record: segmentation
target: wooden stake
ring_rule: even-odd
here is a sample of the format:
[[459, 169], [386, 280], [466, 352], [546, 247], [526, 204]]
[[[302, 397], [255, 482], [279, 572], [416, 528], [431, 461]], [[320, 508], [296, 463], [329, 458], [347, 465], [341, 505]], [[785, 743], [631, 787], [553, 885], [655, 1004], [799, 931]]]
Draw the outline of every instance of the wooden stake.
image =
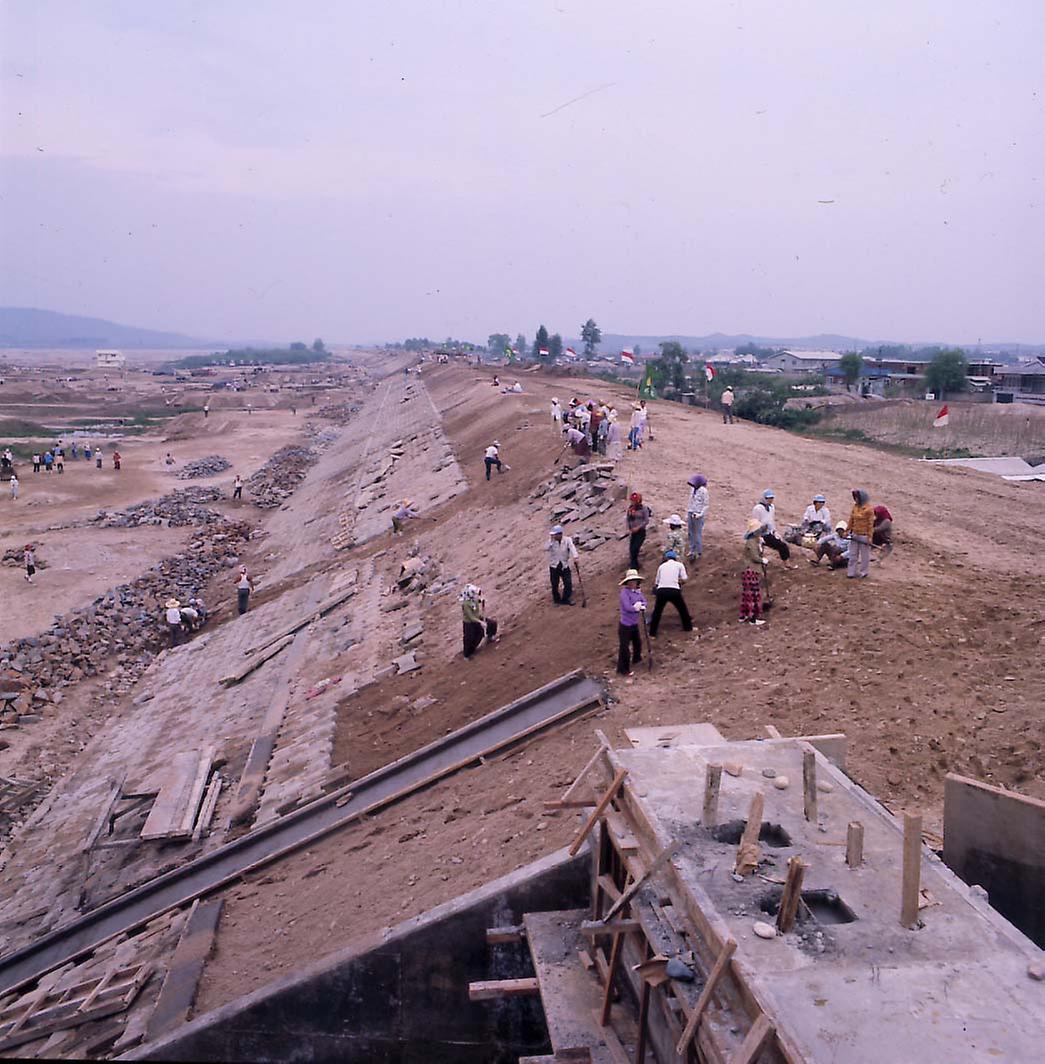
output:
[[677, 1056], [683, 1056], [696, 1032], [702, 1016], [710, 1002], [716, 986], [737, 947], [736, 941], [731, 938], [724, 943], [695, 1006], [689, 1017], [685, 1028], [676, 1047]]
[[615, 776], [613, 781], [601, 798], [582, 829], [568, 850], [570, 856], [575, 856], [581, 847], [585, 839], [595, 824], [613, 799], [627, 774], [628, 769], [621, 769]]
[[644, 1064], [646, 1055], [648, 1017], [652, 990], [651, 984], [644, 978], [640, 1004], [638, 1022], [638, 1037], [635, 1055], [635, 1064]]
[[846, 852], [846, 864], [853, 869], [861, 867], [863, 860], [863, 851], [864, 831], [862, 823], [855, 821], [849, 823], [847, 829]]
[[803, 777], [804, 799], [804, 812], [806, 820], [815, 823], [818, 819], [817, 794], [816, 761], [814, 750], [804, 750], [803, 755]]
[[669, 859], [678, 845], [677, 840], [672, 840], [660, 853], [641, 876], [629, 887], [624, 891], [605, 915], [604, 920], [609, 921], [628, 904], [645, 884]]
[[789, 860], [787, 877], [782, 894], [777, 917], [777, 928], [781, 934], [789, 932], [794, 924], [801, 895], [803, 879], [807, 865], [800, 857], [794, 856]]
[[572, 783], [563, 794], [559, 800], [559, 804], [564, 806], [571, 802], [575, 797], [582, 783], [589, 773], [603, 756], [605, 752], [605, 748], [601, 744], [600, 747], [580, 772]]
[[732, 1060], [731, 1064], [751, 1064], [757, 1057], [775, 1031], [773, 1024], [768, 1020], [763, 1012], [756, 1020], [749, 1031], [736, 1055]]
[[739, 874], [747, 874], [754, 871], [758, 867], [759, 853], [758, 839], [761, 829], [764, 805], [764, 794], [760, 791], [753, 796], [749, 809], [746, 824], [738, 848], [734, 867], [734, 871]]
[[918, 924], [920, 884], [922, 816], [904, 813], [904, 822], [901, 913], [900, 922], [905, 928], [912, 929]]
[[612, 1005], [613, 985], [616, 974], [619, 967], [624, 938], [622, 932], [614, 935], [611, 951], [600, 1021], [600, 1026], [606, 1027], [610, 1021]]
[[716, 826], [721, 779], [723, 769], [721, 764], [708, 764], [706, 773], [702, 821], [704, 828], [710, 828]]
[[469, 1001], [487, 1000], [493, 998], [539, 994], [539, 987], [537, 978], [520, 978], [500, 980], [472, 982], [468, 985]]

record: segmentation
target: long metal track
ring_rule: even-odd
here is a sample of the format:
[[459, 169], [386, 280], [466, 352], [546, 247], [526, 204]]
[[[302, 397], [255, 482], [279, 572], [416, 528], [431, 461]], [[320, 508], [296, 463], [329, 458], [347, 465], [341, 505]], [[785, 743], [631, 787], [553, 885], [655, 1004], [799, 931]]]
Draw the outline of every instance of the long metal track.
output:
[[337, 791], [130, 891], [0, 960], [0, 993], [30, 981], [59, 964], [82, 956], [113, 935], [133, 930], [163, 912], [214, 891], [247, 872], [274, 861], [369, 813], [423, 788], [487, 756], [502, 752], [537, 732], [598, 702], [603, 693], [599, 685], [576, 670], [349, 785], [350, 798]]

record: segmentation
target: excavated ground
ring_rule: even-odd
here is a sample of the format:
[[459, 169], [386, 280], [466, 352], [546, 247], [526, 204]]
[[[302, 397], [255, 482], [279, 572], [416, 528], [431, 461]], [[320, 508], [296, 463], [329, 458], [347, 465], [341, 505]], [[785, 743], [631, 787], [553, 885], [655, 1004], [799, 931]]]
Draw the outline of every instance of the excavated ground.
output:
[[[549, 475], [558, 448], [546, 415], [552, 393], [563, 399], [582, 384], [527, 379], [527, 395], [501, 397], [483, 373], [453, 366], [426, 370], [426, 381], [471, 489], [398, 538], [385, 537], [352, 554], [375, 553], [390, 574], [415, 542], [449, 574], [484, 585], [490, 613], [504, 623], [502, 642], [465, 663], [460, 656], [460, 625], [455, 593], [438, 597], [425, 615], [426, 645], [422, 670], [386, 680], [340, 702], [334, 756], [359, 776], [573, 668], [604, 677], [612, 700], [605, 710], [533, 741], [523, 750], [468, 770], [249, 878], [229, 894], [215, 955], [203, 976], [197, 1011], [229, 1000], [373, 930], [427, 909], [567, 842], [577, 818], [543, 813], [541, 803], [566, 787], [594, 748], [595, 726], [622, 743], [624, 726], [709, 720], [730, 737], [755, 737], [770, 723], [786, 734], [844, 731], [850, 738], [849, 772], [892, 808], [918, 807], [939, 831], [944, 773], [958, 771], [1039, 796], [1045, 794], [1040, 748], [1043, 631], [1032, 544], [1045, 512], [1045, 499], [1035, 486], [1011, 484], [984, 475], [934, 467], [860, 447], [812, 441], [746, 423], [725, 427], [715, 414], [656, 403], [655, 440], [623, 462], [623, 476], [651, 502], [658, 519], [686, 506], [685, 478], [698, 469], [710, 477], [713, 510], [705, 535], [705, 555], [686, 590], [698, 631], [685, 636], [670, 613], [654, 646], [655, 668], [626, 681], [615, 677], [615, 592], [626, 561], [625, 542], [612, 541], [581, 558], [588, 608], [556, 609], [551, 604], [542, 549], [548, 517], [526, 501], [531, 490]], [[797, 519], [814, 492], [823, 491], [843, 516], [851, 487], [865, 487], [893, 511], [899, 545], [866, 583], [809, 567], [799, 549], [792, 568], [772, 567], [776, 605], [762, 630], [736, 624], [741, 528], [762, 488], [775, 487], [781, 519]], [[495, 435], [512, 470], [488, 483], [483, 479], [482, 450]], [[608, 396], [626, 410], [628, 395], [591, 383], [592, 394]], [[653, 575], [659, 532], [646, 547], [644, 573]], [[426, 695], [437, 702], [419, 713], [406, 707]], [[618, 504], [609, 516], [623, 530], [623, 510]]]

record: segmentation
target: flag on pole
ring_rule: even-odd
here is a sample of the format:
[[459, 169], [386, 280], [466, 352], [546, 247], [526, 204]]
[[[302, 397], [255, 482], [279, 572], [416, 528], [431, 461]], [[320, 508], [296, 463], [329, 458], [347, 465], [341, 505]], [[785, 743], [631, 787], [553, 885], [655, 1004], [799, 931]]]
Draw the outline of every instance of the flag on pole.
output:
[[569, 359], [576, 359], [576, 351], [571, 347], [567, 347], [564, 352], [565, 356]]
[[644, 399], [651, 400], [656, 398], [655, 391], [653, 369], [652, 365], [648, 365], [642, 382], [639, 388], [639, 395], [640, 399]]
[[944, 405], [939, 411], [936, 416], [933, 423], [933, 428], [943, 428], [948, 426], [949, 422], [949, 413], [948, 406]]
[[550, 349], [546, 347], [541, 347], [538, 351], [539, 357], [543, 358], [547, 358], [550, 354]]
[[622, 350], [620, 354], [621, 360], [623, 362], [630, 365], [634, 365], [635, 359], [633, 350], [627, 348]]
[[710, 383], [714, 379], [716, 372], [714, 368], [710, 363], [706, 363], [704, 369], [706, 380]]
[[509, 344], [505, 349], [505, 355], [509, 363], [514, 362], [517, 355], [517, 352], [515, 348]]

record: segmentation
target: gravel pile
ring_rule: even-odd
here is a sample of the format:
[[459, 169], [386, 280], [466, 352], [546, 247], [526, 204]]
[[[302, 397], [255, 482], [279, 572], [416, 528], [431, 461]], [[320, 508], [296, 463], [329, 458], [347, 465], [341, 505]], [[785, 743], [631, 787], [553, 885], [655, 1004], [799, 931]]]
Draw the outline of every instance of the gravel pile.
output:
[[347, 403], [325, 405], [314, 412], [314, 416], [330, 420], [340, 425], [346, 425], [360, 408], [359, 404]]
[[222, 520], [221, 515], [207, 505], [225, 498], [225, 494], [220, 488], [209, 486], [180, 489], [160, 498], [133, 505], [122, 511], [99, 511], [94, 520], [104, 527], [136, 527], [142, 525], [166, 525], [171, 527], [207, 525]]
[[277, 508], [290, 496], [315, 462], [317, 454], [315, 448], [291, 445], [283, 448], [275, 454], [256, 472], [247, 480], [246, 485], [252, 503], [262, 509]]
[[221, 455], [213, 455], [187, 462], [177, 474], [180, 479], [194, 479], [216, 475], [230, 468], [232, 463]]
[[162, 603], [172, 595], [184, 602], [201, 592], [214, 573], [237, 565], [240, 545], [250, 537], [249, 524], [226, 522], [197, 531], [183, 553], [165, 559], [133, 582], [113, 588], [87, 606], [59, 616], [46, 632], [0, 645], [0, 688], [21, 690], [10, 711], [0, 711], [0, 724], [29, 723], [49, 704], [62, 701], [62, 688], [105, 671], [112, 678], [108, 689], [119, 694], [129, 689], [151, 662], [167, 637]]
[[[0, 564], [20, 568], [24, 566], [24, 556], [23, 549], [17, 547], [6, 550], [0, 559]], [[38, 541], [32, 540], [26, 540], [33, 543], [34, 551], [35, 565], [37, 569], [43, 569], [47, 568], [47, 562], [41, 555], [40, 547], [41, 545]]]

